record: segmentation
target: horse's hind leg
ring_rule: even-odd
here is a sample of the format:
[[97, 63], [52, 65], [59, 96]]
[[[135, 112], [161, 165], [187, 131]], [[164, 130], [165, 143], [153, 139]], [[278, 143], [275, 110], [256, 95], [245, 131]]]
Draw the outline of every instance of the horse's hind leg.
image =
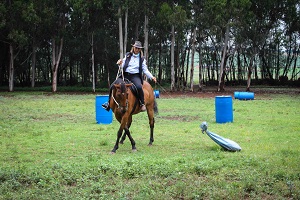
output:
[[154, 116], [154, 111], [155, 110], [151, 109], [149, 110], [148, 111], [148, 115], [150, 130], [150, 140], [148, 146], [151, 146], [154, 141], [154, 125], [155, 121]]

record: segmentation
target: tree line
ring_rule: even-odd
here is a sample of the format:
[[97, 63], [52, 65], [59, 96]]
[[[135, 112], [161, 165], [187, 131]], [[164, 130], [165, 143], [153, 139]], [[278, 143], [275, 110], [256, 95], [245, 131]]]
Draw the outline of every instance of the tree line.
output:
[[172, 91], [186, 89], [194, 91], [194, 85], [198, 84], [201, 91], [204, 85], [216, 85], [218, 91], [224, 91], [225, 83], [245, 85], [246, 91], [250, 90], [251, 82], [263, 83], [284, 84], [291, 82], [299, 85], [300, 63], [299, 59], [300, 45], [300, 4], [298, 0], [185, 0], [180, 1], [170, 0], [163, 1], [149, 0], [145, 1], [135, 0], [57, 0], [53, 1], [45, 0], [5, 0], [0, 2], [0, 86], [8, 86], [8, 91], [13, 91], [15, 86], [34, 87], [42, 85], [51, 85], [53, 93], [57, 91], [57, 87], [61, 85], [73, 85], [92, 86], [93, 91], [98, 87], [108, 87], [117, 75], [118, 69], [116, 61], [124, 56], [136, 39], [144, 43], [144, 54], [150, 70], [156, 77], [160, 84], [167, 83]]

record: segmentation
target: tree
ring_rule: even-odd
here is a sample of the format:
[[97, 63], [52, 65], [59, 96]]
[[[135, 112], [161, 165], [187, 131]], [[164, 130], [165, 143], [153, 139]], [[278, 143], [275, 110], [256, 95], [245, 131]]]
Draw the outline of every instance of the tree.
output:
[[193, 86], [194, 84], [194, 80], [193, 82], [194, 76], [194, 59], [195, 51], [196, 35], [196, 28], [194, 28], [192, 36], [192, 54], [191, 52], [192, 56], [191, 63], [190, 78], [190, 89], [193, 93], [194, 90]]
[[182, 7], [175, 4], [173, 4], [171, 8], [168, 3], [164, 3], [161, 5], [161, 9], [159, 13], [159, 18], [162, 19], [162, 23], [167, 25], [167, 27], [170, 27], [171, 31], [171, 58], [171, 91], [175, 91], [175, 61], [174, 63], [175, 54], [174, 49], [175, 51], [175, 39], [176, 37], [175, 32], [175, 28], [176, 28], [181, 31], [181, 28], [186, 21], [186, 13], [182, 8]]
[[[34, 87], [36, 83], [44, 85], [52, 84], [52, 91], [57, 91], [57, 84], [72, 85], [81, 83], [84, 87], [92, 83], [94, 92], [98, 84], [102, 87], [110, 84], [110, 79], [115, 77], [117, 70], [114, 63], [118, 58], [123, 57], [126, 51], [135, 40], [144, 41], [144, 51], [150, 70], [157, 74], [159, 83], [165, 81], [171, 84], [172, 91], [188, 86], [193, 92], [194, 82], [199, 76], [199, 90], [202, 83], [216, 85], [221, 92], [225, 85], [225, 80], [241, 83], [247, 83], [246, 91], [250, 89], [253, 77], [257, 81], [261, 79], [274, 83], [287, 83], [288, 79], [295, 81], [299, 78], [299, 71], [297, 67], [299, 51], [299, 2], [295, 0], [280, 1], [238, 0], [199, 0], [187, 1], [169, 0], [162, 2], [153, 0], [145, 1], [128, 0], [124, 1], [116, 0], [109, 1], [101, 0], [59, 0], [55, 2], [44, 0], [29, 0], [25, 2], [18, 0], [8, 0], [0, 2], [0, 76], [1, 84], [8, 85], [9, 91], [13, 91], [15, 85], [29, 86]], [[190, 58], [192, 48], [199, 54], [199, 72], [198, 77], [194, 75], [193, 67], [189, 68], [192, 62]], [[196, 30], [195, 38], [189, 37]]]
[[[24, 15], [20, 15], [19, 10], [24, 10], [26, 6], [26, 5], [21, 2], [17, 1], [7, 1], [6, 6], [7, 10], [6, 14], [6, 31], [4, 31], [8, 34], [4, 36], [5, 42], [9, 44], [9, 68], [8, 72], [9, 76], [8, 83], [9, 81], [9, 90], [11, 93], [14, 89], [15, 69], [15, 60], [18, 54], [25, 45], [27, 44], [28, 40], [28, 36], [26, 32], [24, 31], [25, 29], [24, 24], [25, 26]], [[18, 51], [17, 53], [14, 51]], [[2, 25], [3, 27], [3, 22]]]

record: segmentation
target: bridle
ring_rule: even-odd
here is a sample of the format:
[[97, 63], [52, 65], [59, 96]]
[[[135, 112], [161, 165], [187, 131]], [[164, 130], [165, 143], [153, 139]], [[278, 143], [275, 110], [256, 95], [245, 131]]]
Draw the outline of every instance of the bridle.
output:
[[125, 96], [126, 100], [126, 101], [125, 105], [121, 105], [121, 103], [117, 101], [115, 97], [114, 96], [114, 92], [112, 92], [112, 97], [117, 106], [117, 108], [124, 112], [126, 112], [128, 109], [128, 89], [125, 84], [125, 82], [121, 82], [123, 83], [120, 83], [120, 88], [116, 89], [119, 90], [121, 90], [122, 99], [123, 98], [125, 97], [122, 96], [127, 95]]

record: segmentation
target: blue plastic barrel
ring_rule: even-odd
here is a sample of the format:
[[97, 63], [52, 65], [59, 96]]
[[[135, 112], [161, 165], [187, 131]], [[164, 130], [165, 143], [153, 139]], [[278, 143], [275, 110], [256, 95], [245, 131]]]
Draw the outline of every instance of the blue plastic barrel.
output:
[[155, 98], [159, 98], [160, 93], [159, 90], [154, 90], [154, 94]]
[[108, 124], [112, 123], [113, 115], [112, 117], [112, 113], [111, 109], [108, 113], [103, 107], [102, 109], [102, 104], [108, 101], [108, 95], [98, 95], [100, 96], [96, 96], [95, 109], [96, 107], [96, 122], [99, 124]]
[[216, 121], [218, 123], [222, 123], [233, 122], [233, 112], [232, 97], [230, 96], [216, 96], [215, 99], [215, 103]]
[[254, 100], [254, 93], [252, 92], [234, 92], [234, 97], [235, 99], [244, 100]]

